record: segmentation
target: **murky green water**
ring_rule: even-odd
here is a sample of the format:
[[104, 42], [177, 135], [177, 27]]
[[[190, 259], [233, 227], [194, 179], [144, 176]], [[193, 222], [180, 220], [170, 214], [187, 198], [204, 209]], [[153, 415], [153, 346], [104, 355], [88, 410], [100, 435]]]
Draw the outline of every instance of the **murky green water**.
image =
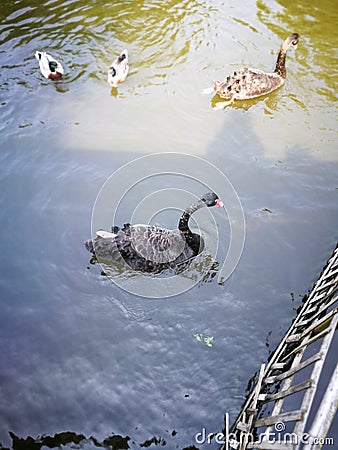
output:
[[[247, 381], [283, 335], [302, 296], [316, 279], [337, 240], [337, 66], [337, 10], [335, 1], [324, 0], [317, 6], [304, 2], [279, 1], [211, 2], [187, 1], [126, 1], [108, 2], [60, 1], [0, 1], [1, 30], [1, 95], [0, 210], [2, 263], [1, 267], [0, 362], [0, 443], [10, 445], [9, 430], [20, 436], [50, 434], [69, 430], [102, 440], [113, 433], [131, 437], [129, 444], [132, 449], [154, 436], [166, 441], [167, 448], [180, 448], [194, 444], [194, 436], [204, 427], [209, 432], [221, 430], [225, 411], [234, 419], [243, 400]], [[246, 242], [240, 263], [230, 278], [221, 286], [212, 278], [184, 294], [170, 299], [148, 300], [126, 294], [100, 275], [99, 267], [91, 266], [82, 242], [90, 236], [91, 211], [98, 192], [107, 178], [121, 165], [146, 154], [169, 151], [200, 156], [218, 167], [231, 181], [243, 205], [247, 226]], [[297, 50], [289, 52], [287, 59], [287, 81], [283, 88], [267, 97], [213, 111], [211, 98], [200, 93], [215, 79], [220, 79], [244, 65], [272, 71], [281, 42], [293, 31], [302, 35]], [[114, 92], [106, 83], [107, 67], [123, 48], [129, 49], [130, 72], [126, 81]], [[46, 50], [63, 62], [65, 78], [54, 83], [41, 77], [34, 51]], [[196, 340], [195, 333], [213, 337], [212, 348]]]

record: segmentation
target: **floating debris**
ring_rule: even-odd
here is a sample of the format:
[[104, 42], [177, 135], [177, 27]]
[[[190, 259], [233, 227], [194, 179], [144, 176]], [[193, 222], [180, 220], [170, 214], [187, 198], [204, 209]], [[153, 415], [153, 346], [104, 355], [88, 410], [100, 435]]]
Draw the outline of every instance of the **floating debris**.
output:
[[207, 336], [203, 337], [203, 333], [196, 333], [193, 335], [197, 341], [202, 342], [209, 347], [211, 347], [213, 346], [212, 341], [214, 338], [213, 336]]

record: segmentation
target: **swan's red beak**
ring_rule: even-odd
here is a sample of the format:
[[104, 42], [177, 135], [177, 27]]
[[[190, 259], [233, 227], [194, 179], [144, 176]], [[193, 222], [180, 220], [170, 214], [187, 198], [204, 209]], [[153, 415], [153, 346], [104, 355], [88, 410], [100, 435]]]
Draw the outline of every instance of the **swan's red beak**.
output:
[[224, 206], [221, 200], [219, 199], [217, 199], [216, 202], [215, 206], [216, 205], [218, 207], [223, 207]]

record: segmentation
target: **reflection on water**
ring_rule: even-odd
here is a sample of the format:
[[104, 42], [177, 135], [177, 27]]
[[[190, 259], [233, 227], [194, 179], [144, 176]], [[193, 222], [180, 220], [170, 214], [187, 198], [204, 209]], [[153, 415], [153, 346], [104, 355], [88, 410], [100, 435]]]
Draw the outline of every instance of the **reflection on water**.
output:
[[[10, 435], [12, 439], [12, 450], [19, 450], [24, 448], [28, 449], [31, 448], [37, 450], [43, 447], [53, 448], [58, 447], [66, 447], [73, 448], [73, 445], [80, 446], [79, 448], [98, 448], [102, 448], [112, 450], [121, 450], [130, 448], [128, 441], [130, 441], [130, 436], [123, 437], [116, 434], [106, 438], [101, 442], [93, 436], [87, 438], [82, 434], [77, 434], [73, 432], [67, 432], [57, 433], [53, 436], [42, 436], [35, 439], [31, 437], [21, 438], [10, 432]], [[140, 447], [147, 447], [149, 442], [140, 443]], [[156, 438], [154, 436], [155, 442], [157, 444]], [[162, 443], [162, 439], [161, 441], [158, 443]]]
[[[270, 123], [271, 139], [279, 139], [285, 147], [292, 147], [295, 143], [304, 147], [323, 146], [323, 152], [313, 151], [313, 156], [320, 159], [337, 160], [337, 154], [333, 149], [332, 143], [336, 140], [337, 121], [334, 112], [337, 99], [337, 79], [335, 75], [338, 59], [336, 49], [338, 45], [338, 33], [333, 18], [337, 16], [335, 5], [330, 0], [326, 0], [319, 6], [314, 4], [296, 3], [286, 0], [278, 0], [278, 8], [263, 1], [257, 1], [259, 20], [270, 30], [282, 39], [289, 30], [298, 32], [301, 37], [296, 53], [296, 61], [288, 61], [288, 78], [297, 80], [289, 89], [291, 103], [289, 109], [294, 115], [294, 121], [298, 123], [296, 111], [302, 109], [307, 116], [304, 124], [299, 123], [292, 133], [292, 141], [281, 134], [278, 130], [281, 126], [286, 129], [288, 124], [279, 122], [278, 127]], [[258, 127], [260, 136], [265, 132]], [[284, 154], [280, 153], [276, 157], [284, 157]], [[287, 84], [291, 85], [291, 81]]]
[[[14, 56], [13, 51], [25, 45], [33, 46], [36, 41], [64, 57], [62, 59], [68, 73], [65, 84], [90, 77], [102, 80], [105, 75], [105, 67], [109, 65], [116, 49], [124, 45], [133, 48], [133, 62], [134, 74], [142, 71], [141, 82], [136, 87], [144, 87], [150, 84], [163, 84], [168, 68], [174, 64], [184, 64], [191, 45], [195, 51], [203, 40], [204, 29], [213, 8], [201, 2], [188, 0], [182, 1], [172, 0], [165, 3], [158, 1], [149, 2], [128, 0], [89, 5], [86, 1], [72, 0], [64, 1], [56, 0], [43, 3], [37, 1], [22, 1], [15, 5], [11, 2], [2, 2], [1, 6], [2, 34], [2, 47], [7, 59], [6, 69], [20, 70], [23, 63], [27, 66], [32, 55], [26, 54], [20, 62]], [[189, 41], [185, 34], [189, 29]]]
[[[170, 278], [174, 276], [180, 276], [191, 281], [191, 288], [199, 281], [203, 283], [211, 282], [217, 275], [219, 267], [219, 262], [214, 260], [214, 256], [203, 251], [201, 254], [193, 258], [193, 259], [180, 264], [175, 268], [163, 270], [156, 276], [159, 278]], [[114, 262], [104, 262], [101, 257], [99, 262], [96, 256], [92, 256], [89, 262], [90, 265], [94, 265], [98, 263], [102, 269], [101, 275], [109, 277], [114, 282], [116, 279], [116, 284], [120, 286], [126, 285], [128, 288], [128, 281], [132, 278], [136, 278], [135, 283], [137, 287], [137, 276], [142, 277], [147, 276], [152, 280], [156, 275], [142, 274], [132, 270], [128, 270], [125, 265]], [[156, 292], [152, 292], [152, 297], [161, 297], [165, 295], [163, 289], [156, 294]]]
[[[179, 0], [89, 2], [82, 0], [1, 0], [0, 5], [0, 94], [1, 135], [0, 208], [2, 267], [0, 278], [1, 300], [0, 331], [0, 442], [6, 446], [12, 445], [8, 432], [20, 437], [45, 435], [45, 445], [50, 437], [70, 429], [58, 442], [76, 442], [79, 436], [95, 436], [88, 445], [105, 446], [105, 440], [124, 435], [131, 449], [140, 443], [180, 448], [194, 444], [194, 436], [205, 427], [208, 432], [221, 431], [226, 410], [234, 419], [243, 400], [247, 381], [267, 355], [266, 336], [273, 348], [289, 324], [299, 300], [319, 274], [334, 245], [337, 235], [336, 64], [337, 31], [335, 2], [325, 0], [319, 5], [274, 0], [214, 2]], [[201, 155], [225, 173], [241, 198], [247, 223], [247, 237], [243, 255], [231, 278], [218, 285], [215, 266], [194, 289], [167, 301], [130, 296], [100, 275], [100, 267], [90, 265], [82, 242], [89, 237], [91, 212], [99, 189], [115, 170], [140, 155], [168, 151]], [[223, 111], [212, 111], [211, 99], [200, 94], [204, 88], [239, 67], [249, 66], [264, 70], [273, 69], [281, 42], [293, 31], [302, 35], [297, 50], [287, 56], [287, 84], [267, 97], [232, 106]], [[108, 67], [115, 55], [125, 47], [129, 50], [130, 74], [114, 93], [106, 82]], [[42, 77], [34, 53], [44, 49], [60, 60], [66, 72], [63, 79], [55, 83]], [[225, 256], [229, 233], [218, 220], [221, 252]], [[214, 336], [212, 348], [198, 343], [193, 335]], [[202, 258], [194, 269], [198, 274], [205, 264]]]
[[[334, 19], [338, 19], [336, 5], [330, 0], [324, 0], [320, 5], [313, 3], [294, 2], [289, 0], [277, 0], [280, 6], [277, 10], [262, 1], [257, 2], [259, 19], [272, 31], [282, 39], [285, 34], [286, 29], [292, 30], [297, 29], [301, 36], [302, 42], [298, 49], [299, 53], [299, 59], [302, 66], [299, 74], [301, 81], [305, 82], [304, 78], [310, 73], [317, 81], [315, 88], [319, 95], [318, 100], [325, 101], [326, 106], [337, 100], [338, 81], [336, 76], [333, 76], [337, 69], [338, 55], [336, 50], [338, 46], [338, 34]], [[311, 92], [308, 100], [314, 96]]]

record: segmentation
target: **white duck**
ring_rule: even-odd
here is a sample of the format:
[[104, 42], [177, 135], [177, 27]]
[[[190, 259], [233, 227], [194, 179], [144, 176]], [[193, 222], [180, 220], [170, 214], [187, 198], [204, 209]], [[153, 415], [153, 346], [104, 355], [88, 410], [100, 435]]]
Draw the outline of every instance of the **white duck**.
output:
[[62, 66], [59, 61], [55, 59], [50, 55], [45, 52], [36, 51], [35, 56], [39, 63], [40, 69], [42, 74], [45, 78], [54, 80], [62, 77], [64, 71]]
[[128, 61], [128, 53], [125, 48], [118, 57], [114, 60], [109, 68], [108, 73], [108, 80], [107, 78], [108, 84], [112, 87], [116, 87], [126, 79], [129, 70]]

